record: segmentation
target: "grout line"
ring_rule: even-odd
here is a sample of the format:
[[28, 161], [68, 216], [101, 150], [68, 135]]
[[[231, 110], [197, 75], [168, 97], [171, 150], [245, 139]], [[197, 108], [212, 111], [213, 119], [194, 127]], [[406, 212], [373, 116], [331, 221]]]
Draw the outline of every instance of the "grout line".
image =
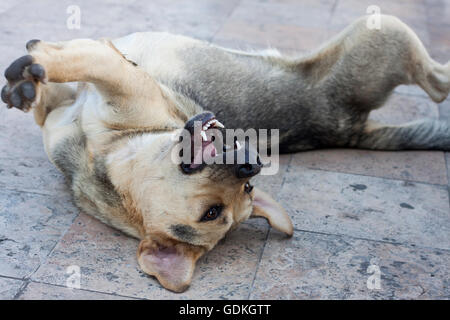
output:
[[3, 275], [0, 274], [0, 278], [12, 279], [13, 280], [26, 281], [26, 279], [24, 278], [17, 277], [13, 276]]
[[294, 227], [294, 231], [299, 232], [316, 234], [328, 236], [333, 236], [343, 238], [348, 238], [366, 241], [370, 242], [383, 243], [395, 245], [399, 245], [403, 246], [412, 247], [419, 249], [438, 250], [448, 252], [450, 253], [450, 249], [439, 248], [423, 246], [414, 244], [415, 243], [399, 242], [383, 240], [372, 239], [349, 235], [343, 234], [339, 234], [329, 233], [317, 231], [308, 230], [300, 229]]
[[149, 300], [145, 298], [144, 298], [129, 296], [118, 294], [113, 292], [111, 293], [99, 291], [91, 289], [81, 289], [83, 288], [77, 289], [73, 289], [63, 285], [50, 283], [44, 282], [42, 281], [30, 280], [30, 282], [52, 286], [58, 287], [60, 288], [76, 290], [89, 292], [94, 293], [119, 297], [128, 298], [138, 300]]
[[[268, 227], [268, 228], [264, 242], [261, 252], [259, 256], [258, 261], [252, 282], [250, 286], [249, 293], [247, 297], [247, 300], [249, 300], [251, 295], [253, 291], [254, 285], [262, 258], [267, 244], [270, 233], [272, 228], [271, 229], [270, 223]], [[283, 173], [283, 177], [282, 181], [280, 185], [279, 193], [277, 195], [276, 199], [278, 200], [279, 198], [279, 194], [281, 190], [284, 185], [286, 178], [286, 174], [287, 174], [291, 164], [293, 157], [292, 155], [291, 155], [287, 165]]]
[[46, 264], [48, 260], [53, 253], [55, 249], [73, 225], [75, 221], [79, 216], [80, 215], [80, 211], [77, 212], [77, 213], [65, 230], [62, 232], [60, 236], [55, 243], [55, 244], [51, 249], [47, 255], [41, 260], [40, 258], [39, 260], [39, 264], [34, 271], [33, 271], [25, 278], [31, 280], [32, 276], [36, 274], [41, 267]]
[[[15, 276], [0, 275], [0, 278], [15, 280], [21, 281], [24, 282], [24, 283], [16, 294], [13, 299], [16, 299], [20, 297], [22, 293], [23, 293], [30, 283], [35, 283], [42, 284], [59, 287], [69, 289], [67, 286], [62, 285], [58, 284], [50, 283], [43, 281], [33, 280], [28, 277], [23, 278], [13, 277]], [[85, 291], [102, 294], [115, 296], [127, 298], [136, 299], [147, 300], [147, 299], [139, 297], [128, 296], [115, 293], [111, 293], [105, 292], [89, 289], [74, 289], [76, 290]]]
[[29, 280], [25, 280], [24, 284], [23, 284], [19, 290], [14, 296], [12, 299], [12, 300], [16, 300], [23, 294], [25, 290], [28, 286], [30, 282]]
[[251, 295], [253, 291], [254, 285], [262, 258], [265, 250], [271, 229], [270, 224], [267, 230], [265, 237], [263, 246], [261, 250], [261, 252], [258, 258], [258, 263], [257, 261], [255, 272], [253, 277], [252, 282], [250, 286], [248, 295], [246, 300], [249, 300]]
[[[15, 188], [11, 188], [4, 185], [0, 183], [0, 185], [2, 188], [2, 190], [0, 192], [5, 191], [19, 193], [25, 193], [37, 195], [46, 196], [54, 196], [58, 195], [58, 192], [51, 192], [39, 191], [35, 189], [29, 189]], [[66, 190], [58, 190], [61, 192], [66, 192]]]
[[[376, 176], [365, 174], [359, 173], [355, 173], [343, 171], [335, 171], [327, 169], [313, 167], [303, 166], [298, 166], [298, 167], [310, 170], [317, 171], [321, 171], [335, 173], [352, 175], [366, 177], [374, 178], [378, 179], [382, 179], [399, 182], [407, 182], [438, 187], [438, 188], [443, 189], [447, 188], [447, 184], [439, 184], [421, 181], [413, 180], [409, 180], [398, 178], [385, 177], [381, 176]], [[320, 149], [315, 149], [318, 150]]]
[[450, 207], [450, 181], [449, 168], [449, 164], [447, 159], [446, 152], [443, 152], [444, 160], [446, 169], [447, 183], [447, 189], [448, 193], [449, 205]]

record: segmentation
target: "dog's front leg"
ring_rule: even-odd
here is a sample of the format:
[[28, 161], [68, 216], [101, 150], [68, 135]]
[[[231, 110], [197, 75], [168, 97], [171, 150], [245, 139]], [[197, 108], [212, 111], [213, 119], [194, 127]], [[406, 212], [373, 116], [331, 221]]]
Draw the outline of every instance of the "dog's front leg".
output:
[[108, 109], [102, 113], [102, 120], [106, 126], [115, 129], [139, 128], [158, 129], [165, 129], [178, 126], [184, 122], [173, 115], [178, 114], [173, 103], [163, 93], [159, 85], [150, 75], [128, 60], [107, 40], [79, 39], [65, 42], [49, 43], [37, 40], [29, 41], [26, 47], [30, 55], [17, 59], [28, 63], [20, 65], [19, 72], [25, 74], [37, 68], [41, 69], [40, 79], [45, 82], [88, 82], [94, 84], [100, 93]]

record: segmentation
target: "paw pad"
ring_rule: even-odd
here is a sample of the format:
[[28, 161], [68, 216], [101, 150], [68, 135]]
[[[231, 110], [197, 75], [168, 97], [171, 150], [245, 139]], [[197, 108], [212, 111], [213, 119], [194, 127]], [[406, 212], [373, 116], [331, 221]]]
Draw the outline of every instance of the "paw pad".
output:
[[[37, 86], [39, 82], [45, 82], [45, 70], [41, 65], [33, 63], [33, 58], [30, 54], [16, 59], [6, 70], [4, 74], [6, 79], [8, 80], [8, 84], [2, 88], [1, 95], [2, 101], [6, 103], [8, 108], [16, 107], [17, 108], [24, 111], [28, 111], [31, 107], [31, 105], [36, 98], [37, 94]], [[32, 40], [27, 43], [27, 48], [33, 45], [37, 40]]]

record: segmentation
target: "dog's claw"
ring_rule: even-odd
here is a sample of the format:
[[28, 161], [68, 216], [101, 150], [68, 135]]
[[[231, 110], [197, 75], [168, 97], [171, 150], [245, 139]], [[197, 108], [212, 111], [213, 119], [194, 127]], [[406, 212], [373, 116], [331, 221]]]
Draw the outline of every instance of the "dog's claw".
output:
[[37, 39], [31, 39], [33, 40], [29, 40], [26, 44], [26, 48], [28, 51], [32, 50], [37, 43], [41, 41]]

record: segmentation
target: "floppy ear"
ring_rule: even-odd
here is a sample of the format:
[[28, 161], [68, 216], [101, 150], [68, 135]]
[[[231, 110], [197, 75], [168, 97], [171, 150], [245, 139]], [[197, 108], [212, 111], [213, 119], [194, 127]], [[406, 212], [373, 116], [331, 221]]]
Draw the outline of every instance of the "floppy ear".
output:
[[271, 226], [276, 229], [286, 234], [290, 237], [293, 235], [293, 227], [291, 219], [281, 205], [276, 202], [271, 196], [257, 188], [254, 188], [253, 211], [250, 218], [261, 217], [266, 218]]
[[162, 286], [170, 290], [177, 292], [183, 292], [189, 287], [195, 267], [196, 262], [200, 256], [204, 253], [204, 249], [187, 244], [179, 243], [167, 246], [162, 245], [153, 240], [146, 239], [141, 241], [137, 253], [139, 265], [145, 273], [155, 276]]

